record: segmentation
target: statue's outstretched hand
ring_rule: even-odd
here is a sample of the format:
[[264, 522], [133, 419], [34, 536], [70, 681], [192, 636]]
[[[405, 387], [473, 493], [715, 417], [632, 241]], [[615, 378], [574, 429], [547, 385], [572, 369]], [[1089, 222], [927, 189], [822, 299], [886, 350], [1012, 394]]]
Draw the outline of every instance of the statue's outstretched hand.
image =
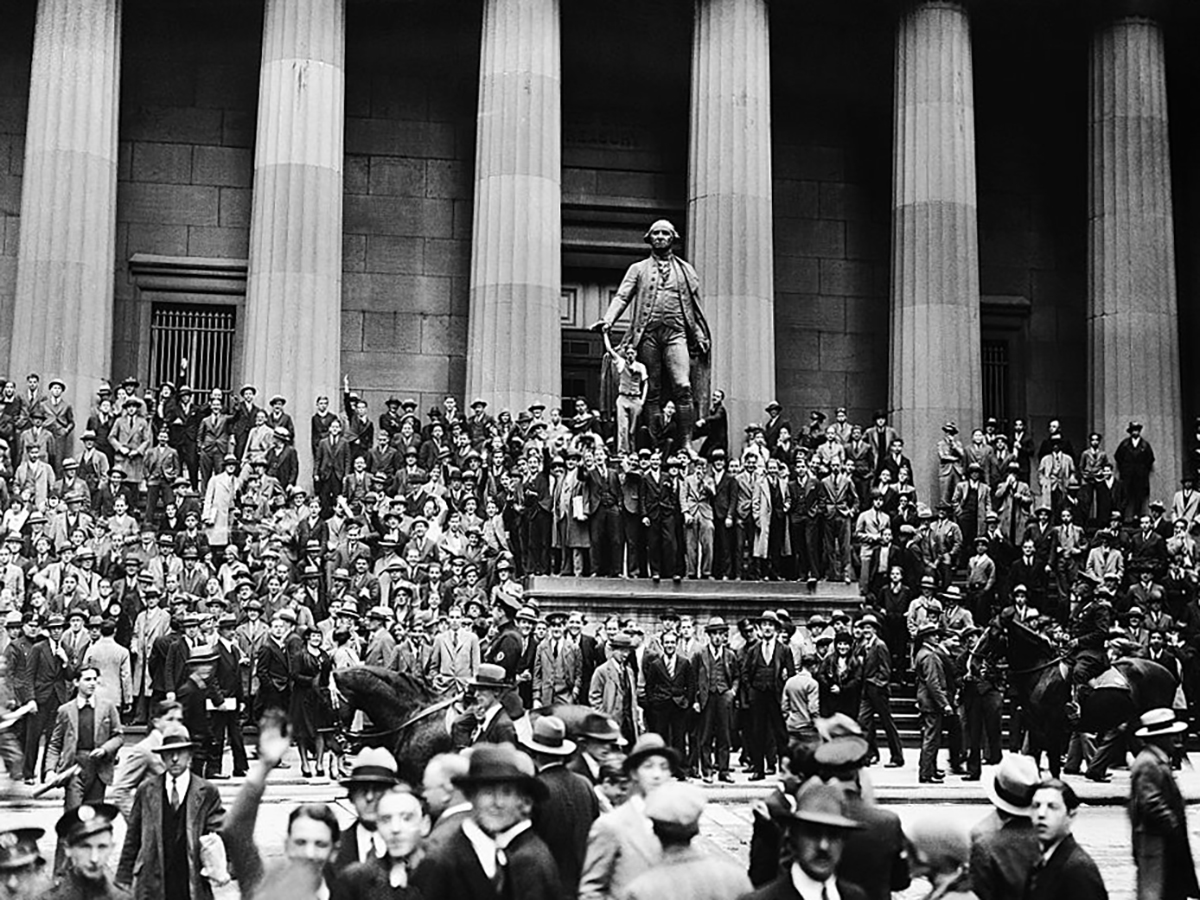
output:
[[591, 326], [591, 330], [606, 333], [611, 329], [611, 324], [603, 320], [599, 320]]

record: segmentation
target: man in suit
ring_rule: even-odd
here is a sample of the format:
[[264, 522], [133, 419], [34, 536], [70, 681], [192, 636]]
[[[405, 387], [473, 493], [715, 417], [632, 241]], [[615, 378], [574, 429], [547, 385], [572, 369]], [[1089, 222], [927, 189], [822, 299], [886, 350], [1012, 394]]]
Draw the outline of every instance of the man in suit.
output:
[[682, 565], [679, 558], [678, 537], [680, 533], [681, 488], [679, 476], [680, 469], [679, 460], [673, 457], [665, 462], [666, 474], [659, 474], [663, 466], [661, 456], [656, 452], [651, 459], [650, 474], [643, 479], [640, 495], [643, 526], [648, 530], [648, 567], [653, 580], [656, 584], [664, 574], [678, 583], [682, 580]]
[[277, 617], [272, 620], [269, 633], [259, 649], [255, 669], [259, 682], [258, 702], [262, 711], [273, 709], [285, 710], [289, 708], [290, 696], [290, 656], [286, 644], [286, 640], [290, 627], [286, 619]]
[[763, 423], [762, 428], [764, 439], [768, 448], [773, 451], [779, 439], [781, 430], [785, 428], [791, 431], [790, 422], [782, 417], [783, 407], [777, 400], [771, 400], [765, 408], [767, 415], [767, 420]]
[[1155, 454], [1150, 444], [1142, 436], [1143, 427], [1141, 422], [1131, 421], [1127, 427], [1127, 437], [1118, 445], [1113, 458], [1126, 493], [1126, 503], [1124, 511], [1126, 519], [1138, 517], [1144, 513], [1149, 496], [1149, 479], [1155, 463]]
[[822, 506], [825, 511], [825, 558], [827, 569], [827, 579], [831, 581], [844, 580], [847, 585], [852, 582], [853, 571], [850, 556], [850, 533], [853, 514], [858, 507], [859, 501], [855, 493], [852, 478], [847, 474], [845, 464], [833, 463], [830, 474], [822, 480]]
[[222, 773], [225, 740], [228, 735], [232, 757], [233, 776], [244, 776], [249, 768], [241, 724], [245, 697], [242, 672], [249, 669], [249, 661], [236, 641], [235, 632], [237, 617], [231, 613], [222, 613], [217, 622], [218, 634], [213, 646], [218, 656], [213, 677], [222, 702], [208, 712], [212, 728], [212, 750], [207, 756], [206, 777], [210, 780], [223, 780], [230, 777]]
[[337, 851], [329, 866], [336, 875], [352, 864], [386, 858], [387, 848], [378, 826], [378, 809], [380, 798], [398, 782], [398, 767], [394, 757], [386, 748], [363, 748], [354, 759], [349, 777], [340, 783], [346, 788], [356, 814], [355, 821], [343, 831]]
[[607, 452], [599, 445], [581, 469], [582, 478], [590, 484], [591, 488], [586, 495], [588, 506], [588, 524], [590, 539], [592, 574], [601, 577], [617, 576], [623, 574], [624, 558], [624, 541], [621, 511], [623, 500], [623, 488], [619, 472], [608, 464]]
[[676, 632], [668, 630], [662, 633], [660, 639], [661, 653], [645, 656], [645, 672], [647, 727], [663, 736], [667, 743], [682, 755], [686, 752], [687, 734], [687, 713], [694, 703], [695, 681], [692, 660], [683, 657], [677, 652], [679, 639]]
[[[65, 622], [61, 615], [53, 615], [46, 621], [46, 634], [33, 644], [28, 657], [28, 677], [37, 708], [28, 726], [26, 737], [24, 772], [26, 783], [32, 783], [43, 739], [49, 739], [55, 726], [57, 710], [67, 701], [69, 679], [72, 675], [69, 669], [68, 656], [61, 643]], [[38, 633], [36, 626], [31, 623], [27, 627], [27, 632]], [[43, 781], [48, 767], [43, 762], [41, 769]]]
[[575, 900], [591, 827], [599, 815], [599, 801], [589, 780], [569, 770], [564, 763], [576, 750], [576, 743], [566, 738], [566, 729], [562, 720], [555, 716], [541, 716], [534, 724], [530, 737], [520, 743], [532, 756], [538, 771], [538, 778], [547, 788], [547, 798], [536, 807], [533, 816], [533, 829], [545, 842], [556, 864], [562, 883], [562, 900]]
[[922, 739], [918, 771], [919, 783], [940, 783], [944, 780], [937, 772], [937, 758], [942, 736], [943, 717], [955, 714], [950, 701], [951, 690], [946, 668], [946, 657], [936, 641], [940, 626], [932, 621], [926, 621], [917, 627], [913, 636], [915, 652], [913, 669], [916, 679], [918, 708], [920, 713]]
[[505, 670], [497, 664], [483, 663], [479, 667], [474, 678], [467, 683], [468, 695], [474, 698], [469, 704], [470, 711], [474, 714], [477, 723], [472, 744], [496, 744], [501, 743], [516, 744], [516, 732], [514, 724], [501, 702], [502, 695], [513, 689], [514, 683], [506, 679]]
[[118, 711], [111, 701], [96, 696], [100, 672], [94, 667], [84, 667], [78, 673], [75, 681], [77, 696], [59, 706], [53, 732], [47, 748], [45, 766], [46, 771], [59, 774], [78, 764], [79, 772], [66, 783], [64, 809], [70, 809], [84, 802], [95, 802], [104, 800], [106, 786], [112, 782], [117, 752], [123, 744], [123, 728]]
[[[775, 611], [766, 610], [758, 620], [759, 639], [750, 645], [744, 658], [740, 681], [750, 700], [750, 732], [746, 737], [747, 750], [751, 766], [751, 780], [764, 780], [768, 768], [774, 770], [774, 757], [787, 750], [787, 737], [781, 706], [783, 684], [795, 673], [794, 659], [788, 648], [777, 639], [780, 622]], [[773, 737], [773, 746], [767, 742]]]
[[481, 662], [481, 655], [479, 639], [472, 629], [464, 625], [461, 607], [454, 603], [447, 612], [447, 628], [435, 636], [432, 645], [428, 665], [432, 678], [432, 688], [437, 696], [444, 697], [462, 691], [475, 674]]
[[634, 674], [627, 662], [634, 646], [632, 638], [626, 632], [619, 632], [608, 640], [609, 658], [595, 670], [589, 688], [588, 705], [615, 721], [627, 741], [633, 741], [639, 732], [640, 713]]
[[1133, 853], [1137, 871], [1137, 897], [1142, 898], [1158, 898], [1174, 900], [1200, 896], [1188, 834], [1186, 813], [1182, 796], [1172, 771], [1172, 760], [1178, 755], [1187, 726], [1172, 709], [1160, 708], [1144, 713], [1134, 737], [1145, 742], [1131, 769], [1129, 814], [1133, 833]]
[[213, 900], [212, 883], [202, 873], [201, 849], [203, 836], [219, 834], [224, 818], [224, 807], [216, 787], [192, 771], [192, 755], [197, 746], [184, 725], [170, 724], [164, 731], [158, 750], [165, 771], [144, 782], [136, 792], [116, 877], [118, 885], [132, 886], [135, 900]]
[[1073, 788], [1057, 779], [1048, 779], [1039, 783], [1032, 796], [1032, 819], [1039, 843], [1040, 856], [1032, 868], [1024, 892], [1025, 900], [1058, 900], [1069, 897], [1073, 900], [1107, 900], [1108, 894], [1098, 868], [1088, 853], [1075, 841], [1072, 832], [1080, 801]]
[[971, 829], [969, 867], [972, 886], [980, 900], [1002, 900], [1021, 896], [1031, 871], [1041, 857], [1037, 836], [1030, 818], [1032, 797], [1039, 780], [1038, 766], [1032, 758], [1017, 754], [1008, 754], [996, 768], [985, 788], [994, 809]]
[[565, 634], [567, 614], [562, 612], [552, 612], [547, 615], [548, 635], [537, 647], [533, 675], [533, 700], [535, 706], [548, 706], [559, 703], [572, 704], [580, 702], [582, 687], [582, 662], [580, 647]]
[[164, 701], [156, 703], [150, 722], [150, 730], [142, 741], [124, 749], [115, 769], [112, 783], [107, 792], [107, 799], [117, 806], [126, 820], [131, 815], [135, 794], [144, 781], [165, 771], [161, 757], [157, 751], [162, 742], [164, 730], [173, 725], [182, 724], [182, 707], [177, 701]]
[[693, 709], [699, 716], [699, 733], [695, 738], [699, 752], [700, 774], [706, 783], [712, 783], [714, 776], [722, 782], [732, 783], [729, 760], [734, 699], [737, 695], [740, 672], [735, 656], [728, 646], [729, 627], [723, 618], [715, 616], [709, 618], [705, 630], [708, 640], [693, 659], [696, 691]]
[[130, 651], [118, 644], [115, 638], [117, 626], [115, 621], [105, 618], [100, 627], [101, 638], [87, 647], [83, 659], [83, 665], [95, 668], [101, 673], [97, 696], [111, 702], [120, 710], [131, 709], [134, 700]]
[[[548, 800], [546, 785], [535, 776], [533, 764], [526, 755], [509, 746], [480, 745], [471, 755], [467, 774], [455, 780], [472, 803], [472, 813], [446, 841], [427, 853], [414, 874], [411, 883], [425, 898], [453, 897], [462, 900], [495, 900], [498, 894], [530, 900], [561, 900], [563, 890], [553, 856], [534, 828], [520, 826], [529, 821], [535, 804]], [[503, 846], [497, 843], [504, 836]]]
[[871, 759], [878, 759], [879, 755], [876, 740], [876, 720], [882, 724], [890, 753], [889, 768], [897, 768], [903, 765], [903, 748], [891, 714], [889, 693], [892, 670], [892, 657], [888, 647], [880, 636], [881, 624], [874, 614], [867, 613], [859, 621], [864, 633], [858, 649], [862, 662], [863, 687], [858, 718], [868, 743]]
[[585, 620], [582, 611], [574, 610], [567, 616], [566, 631], [567, 637], [574, 643], [579, 652], [580, 660], [580, 681], [579, 702], [584, 702], [586, 692], [590, 689], [591, 677], [595, 670], [605, 659], [605, 653], [601, 641], [603, 637], [602, 631], [596, 636], [585, 633], [583, 629]]
[[199, 487], [202, 491], [214, 473], [221, 471], [223, 457], [231, 450], [230, 441], [232, 430], [231, 418], [223, 413], [220, 390], [214, 390], [209, 402], [209, 414], [200, 419], [196, 427], [196, 438], [199, 456]]
[[784, 841], [785, 851], [792, 860], [791, 866], [782, 871], [776, 880], [745, 896], [745, 900], [797, 900], [801, 897], [833, 897], [830, 887], [834, 887], [840, 900], [866, 900], [866, 895], [862, 889], [837, 874], [848, 835], [861, 827], [857, 821], [847, 816], [845, 798], [841, 788], [813, 778], [803, 785], [796, 794], [795, 808], [782, 814], [786, 824]]

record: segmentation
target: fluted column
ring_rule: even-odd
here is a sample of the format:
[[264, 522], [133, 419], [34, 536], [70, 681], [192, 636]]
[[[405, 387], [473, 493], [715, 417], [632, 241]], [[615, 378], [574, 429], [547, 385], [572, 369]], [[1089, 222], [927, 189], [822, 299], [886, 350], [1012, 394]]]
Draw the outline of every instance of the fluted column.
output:
[[561, 380], [561, 81], [559, 0], [484, 0], [478, 107], [466, 394], [487, 398], [494, 408], [524, 409], [535, 401], [558, 396]]
[[936, 497], [936, 444], [945, 420], [955, 420], [963, 430], [980, 424], [982, 409], [975, 142], [970, 32], [966, 10], [961, 3], [930, 0], [910, 5], [899, 19], [896, 48], [891, 313], [891, 402], [897, 425], [914, 468], [914, 483], [923, 497]]
[[108, 378], [112, 350], [121, 12], [121, 0], [39, 0], [35, 32], [25, 149], [17, 280], [8, 375], [19, 382], [31, 371], [40, 372], [44, 386], [50, 377], [60, 376], [66, 383], [77, 421], [85, 421], [101, 379]]
[[301, 463], [300, 485], [306, 485], [310, 466], [311, 409], [316, 395], [329, 394], [336, 409], [340, 363], [343, 179], [345, 0], [267, 0], [265, 8], [256, 136], [245, 337], [245, 375], [264, 398], [277, 391], [287, 397], [296, 427], [296, 444]]
[[1120, 442], [1131, 419], [1144, 422], [1144, 436], [1155, 449], [1156, 461], [1150, 496], [1168, 500], [1180, 473], [1181, 457], [1179, 351], [1165, 62], [1162, 31], [1153, 19], [1131, 16], [1109, 21], [1094, 32], [1091, 47], [1090, 82], [1088, 342], [1089, 400], [1092, 427], [1102, 432], [1110, 452]]
[[726, 404], [733, 436], [743, 424], [763, 418], [762, 408], [775, 392], [774, 285], [770, 89], [769, 21], [767, 0], [696, 0], [692, 60], [687, 234], [690, 259], [700, 275], [703, 306], [712, 334], [712, 386], [726, 391]]

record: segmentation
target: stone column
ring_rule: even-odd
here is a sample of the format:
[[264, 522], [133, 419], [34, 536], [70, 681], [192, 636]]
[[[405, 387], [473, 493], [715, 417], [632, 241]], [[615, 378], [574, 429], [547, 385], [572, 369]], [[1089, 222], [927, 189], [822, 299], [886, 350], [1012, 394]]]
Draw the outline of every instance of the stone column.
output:
[[1096, 29], [1091, 42], [1089, 120], [1089, 257], [1088, 288], [1089, 404], [1092, 428], [1101, 432], [1110, 454], [1124, 437], [1129, 420], [1140, 420], [1157, 457], [1149, 497], [1168, 500], [1180, 475], [1182, 439], [1178, 328], [1164, 43], [1161, 29], [1154, 19], [1129, 15], [1105, 22]]
[[100, 381], [108, 377], [112, 351], [121, 13], [121, 0], [40, 0], [37, 13], [25, 149], [16, 293], [8, 373], [20, 386], [28, 372], [40, 372], [43, 386], [56, 375], [66, 382], [77, 422], [76, 435], [82, 433]]
[[[767, 0], [696, 0], [693, 44], [687, 223], [688, 253], [701, 278], [701, 302], [712, 333], [712, 386], [725, 391], [733, 446], [744, 424], [764, 418], [763, 407], [775, 394], [774, 283], [770, 92], [769, 17]], [[708, 398], [695, 397], [699, 405]]]
[[495, 411], [507, 407], [515, 413], [537, 400], [556, 403], [561, 383], [561, 78], [559, 0], [484, 0], [477, 127], [467, 369], [467, 397], [483, 396]]
[[335, 409], [339, 406], [343, 183], [345, 0], [266, 0], [256, 136], [245, 334], [245, 379], [257, 386], [261, 400], [278, 391], [285, 396], [296, 426], [296, 445], [301, 464], [300, 486], [308, 488], [311, 469], [310, 430], [314, 401], [317, 394], [328, 394]]
[[975, 145], [971, 51], [968, 17], [963, 3], [928, 0], [909, 5], [898, 23], [896, 50], [891, 315], [891, 407], [914, 468], [914, 483], [923, 498], [936, 498], [937, 446], [945, 420], [954, 420], [962, 431], [981, 425], [982, 406]]

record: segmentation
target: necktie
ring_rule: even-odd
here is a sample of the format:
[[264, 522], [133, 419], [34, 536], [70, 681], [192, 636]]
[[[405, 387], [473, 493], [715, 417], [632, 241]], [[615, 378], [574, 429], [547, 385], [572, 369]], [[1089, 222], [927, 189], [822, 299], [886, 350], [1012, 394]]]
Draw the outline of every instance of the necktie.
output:
[[496, 865], [495, 874], [492, 879], [492, 883], [497, 897], [503, 896], [505, 890], [507, 857], [503, 849], [497, 847], [496, 852]]
[[171, 783], [170, 802], [173, 810], [178, 810], [180, 803], [180, 796], [179, 796], [177, 779], [172, 779]]

